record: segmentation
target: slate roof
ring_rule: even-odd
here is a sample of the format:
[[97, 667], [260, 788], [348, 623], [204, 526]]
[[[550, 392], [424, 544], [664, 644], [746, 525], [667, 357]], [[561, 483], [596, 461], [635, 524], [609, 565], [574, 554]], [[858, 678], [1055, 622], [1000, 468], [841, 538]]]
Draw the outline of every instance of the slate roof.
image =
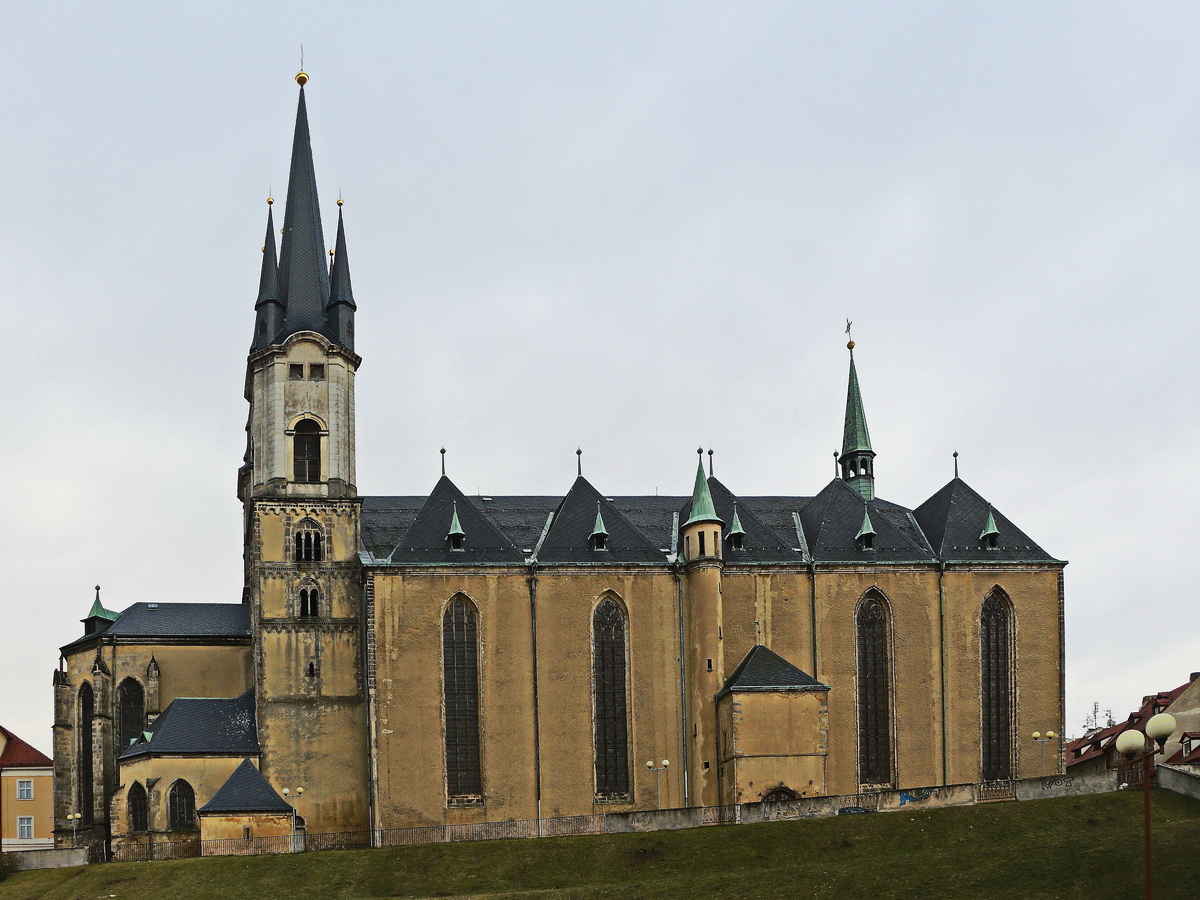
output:
[[236, 698], [176, 698], [150, 726], [149, 732], [119, 754], [121, 759], [160, 754], [195, 755], [212, 754], [258, 754], [260, 750], [256, 725], [255, 696], [252, 690]]
[[[466, 496], [444, 476], [429, 497], [366, 497], [362, 509], [363, 551], [367, 562], [490, 564], [523, 565], [537, 547], [552, 513], [555, 518], [538, 554], [538, 562], [567, 564], [610, 563], [672, 563], [678, 525], [690, 518], [690, 496], [605, 496], [580, 475], [565, 496]], [[1000, 535], [1000, 549], [987, 551], [980, 537], [989, 504], [958, 478], [915, 511], [877, 497], [868, 502], [838, 477], [815, 496], [736, 496], [738, 516], [745, 533], [742, 551], [729, 550], [728, 537], [735, 495], [712, 476], [707, 482], [717, 516], [725, 522], [726, 564], [831, 563], [931, 563], [940, 559], [936, 548], [944, 542], [947, 561], [1056, 562], [993, 508], [993, 513]], [[593, 551], [589, 543], [598, 501], [609, 536], [607, 551]], [[450, 551], [446, 539], [455, 505], [466, 536], [464, 552]], [[863, 523], [867, 511], [875, 531], [873, 550], [861, 550], [855, 538]], [[955, 548], [956, 535], [971, 533], [977, 549], [973, 557]], [[930, 529], [937, 535], [937, 544], [927, 538]]]
[[247, 637], [250, 632], [250, 606], [240, 603], [154, 603], [140, 602], [132, 605], [118, 615], [104, 632], [83, 636], [66, 645], [63, 649], [89, 641], [103, 635], [130, 638], [221, 637]]
[[818, 681], [763, 645], [755, 645], [728, 678], [717, 697], [733, 692], [819, 692], [830, 691], [830, 687]]
[[0, 754], [0, 769], [31, 767], [48, 767], [53, 765], [53, 761], [44, 754], [10, 731], [0, 726], [0, 732], [7, 740], [3, 750]]
[[248, 758], [241, 763], [209, 801], [196, 811], [201, 814], [268, 812], [291, 813], [293, 809], [270, 785]]
[[[947, 561], [1053, 561], [1052, 557], [961, 479], [956, 477], [917, 508], [913, 514], [938, 556]], [[989, 549], [981, 536], [988, 521], [989, 510], [997, 530], [997, 548]]]

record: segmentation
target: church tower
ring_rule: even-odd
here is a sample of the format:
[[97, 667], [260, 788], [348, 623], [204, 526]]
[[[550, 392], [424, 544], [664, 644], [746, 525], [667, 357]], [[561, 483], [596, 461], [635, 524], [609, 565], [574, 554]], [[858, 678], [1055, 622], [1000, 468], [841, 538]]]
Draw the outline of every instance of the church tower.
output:
[[838, 460], [843, 480], [867, 501], [874, 499], [874, 459], [876, 455], [872, 449], [853, 354], [855, 343], [851, 340], [846, 344], [850, 354], [849, 378], [842, 449]]
[[309, 77], [302, 71], [282, 235], [277, 258], [272, 200], [269, 204], [253, 339], [247, 365], [246, 397], [250, 404], [246, 455], [238, 485], [245, 521], [245, 600], [251, 606], [258, 730], [263, 752], [262, 772], [276, 789], [305, 787], [297, 811], [310, 831], [349, 831], [367, 827], [365, 714], [360, 637], [362, 602], [359, 580], [360, 502], [355, 484], [354, 379], [360, 360], [354, 351], [354, 303], [341, 207], [331, 266], [327, 259], [319, 208], [304, 89]]

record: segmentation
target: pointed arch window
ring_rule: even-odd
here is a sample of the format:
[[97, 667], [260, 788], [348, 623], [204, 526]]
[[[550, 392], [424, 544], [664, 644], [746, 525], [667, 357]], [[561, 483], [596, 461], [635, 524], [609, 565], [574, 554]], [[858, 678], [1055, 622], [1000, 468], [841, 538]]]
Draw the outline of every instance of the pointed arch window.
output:
[[876, 596], [868, 596], [860, 605], [857, 615], [857, 669], [858, 715], [859, 777], [862, 784], [890, 784], [892, 780], [892, 768], [890, 718], [890, 696], [891, 692], [887, 610], [882, 600]]
[[293, 437], [294, 465], [294, 481], [304, 483], [316, 483], [321, 481], [321, 444], [320, 427], [317, 422], [311, 419], [303, 419], [295, 425]]
[[448, 800], [452, 803], [482, 802], [479, 727], [479, 692], [476, 613], [471, 603], [461, 596], [455, 598], [446, 609], [443, 619], [443, 647], [445, 730], [445, 756]]
[[597, 605], [593, 617], [593, 670], [594, 740], [596, 796], [601, 799], [625, 799], [629, 794], [626, 626], [625, 612], [612, 597], [607, 597]]
[[127, 799], [128, 819], [128, 829], [133, 832], [146, 831], [148, 827], [148, 808], [146, 791], [140, 782], [135, 782], [128, 791]]
[[173, 784], [169, 793], [168, 803], [169, 813], [169, 826], [171, 831], [186, 831], [195, 829], [195, 798], [194, 789], [187, 781], [180, 779]]
[[92, 725], [94, 714], [94, 693], [90, 684], [85, 682], [80, 689], [78, 700], [79, 720], [78, 760], [76, 771], [78, 782], [78, 810], [82, 815], [82, 823], [87, 824], [93, 823], [94, 786], [93, 771], [93, 734]]
[[320, 616], [320, 591], [315, 585], [311, 585], [300, 590], [299, 595], [299, 616], [303, 618], [311, 618]]
[[310, 519], [305, 519], [297, 528], [294, 537], [295, 561], [322, 561], [324, 557], [324, 538], [320, 527]]
[[145, 717], [145, 706], [144, 691], [140, 683], [135, 678], [125, 678], [117, 689], [118, 715], [118, 745], [114, 750], [118, 757], [130, 744], [135, 739], [141, 736], [144, 729]]
[[1006, 780], [1012, 777], [1012, 671], [1011, 650], [1012, 620], [1009, 606], [1005, 598], [994, 592], [985, 600], [981, 612], [981, 701], [982, 723], [982, 781]]

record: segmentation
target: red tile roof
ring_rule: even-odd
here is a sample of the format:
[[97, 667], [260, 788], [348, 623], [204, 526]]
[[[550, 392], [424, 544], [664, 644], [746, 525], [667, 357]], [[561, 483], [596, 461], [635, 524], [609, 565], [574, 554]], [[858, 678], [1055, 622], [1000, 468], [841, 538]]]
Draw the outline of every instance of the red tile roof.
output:
[[[1130, 729], [1144, 732], [1146, 722], [1156, 713], [1157, 709], [1167, 709], [1193, 683], [1189, 681], [1172, 690], [1145, 697], [1141, 706], [1129, 714], [1125, 720], [1081, 738], [1074, 739], [1065, 745], [1065, 763], [1067, 767], [1088, 761], [1105, 753], [1121, 733]], [[1194, 761], [1200, 758], [1200, 747], [1184, 761]], [[1174, 756], [1168, 762], [1177, 762]]]
[[53, 765], [52, 760], [32, 746], [6, 729], [0, 726], [0, 731], [7, 739], [4, 749], [0, 756], [0, 768], [33, 767], [47, 767]]

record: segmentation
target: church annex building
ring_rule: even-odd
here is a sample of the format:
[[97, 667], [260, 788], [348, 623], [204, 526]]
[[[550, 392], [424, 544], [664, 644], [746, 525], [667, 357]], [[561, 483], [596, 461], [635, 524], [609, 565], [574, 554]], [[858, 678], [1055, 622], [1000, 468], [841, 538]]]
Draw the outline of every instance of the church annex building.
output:
[[[698, 462], [692, 496], [607, 496], [580, 474], [563, 496], [467, 496], [444, 474], [425, 497], [361, 495], [355, 476], [355, 303], [340, 205], [331, 263], [319, 212], [302, 75], [281, 242], [270, 206], [244, 391], [251, 411], [237, 489], [244, 508], [245, 596], [236, 603], [137, 603], [117, 614], [95, 600], [80, 637], [63, 646], [54, 678], [55, 835], [69, 844], [74, 813], [79, 831], [120, 844], [173, 833], [208, 839], [288, 834], [299, 825], [311, 834], [729, 804], [1036, 776], [1040, 757], [1016, 735], [1063, 726], [1063, 562], [1054, 558], [957, 476], [913, 510], [875, 496], [875, 460], [852, 352], [838, 477], [809, 496], [739, 496]], [[648, 771], [645, 760], [666, 760], [667, 773]]]

